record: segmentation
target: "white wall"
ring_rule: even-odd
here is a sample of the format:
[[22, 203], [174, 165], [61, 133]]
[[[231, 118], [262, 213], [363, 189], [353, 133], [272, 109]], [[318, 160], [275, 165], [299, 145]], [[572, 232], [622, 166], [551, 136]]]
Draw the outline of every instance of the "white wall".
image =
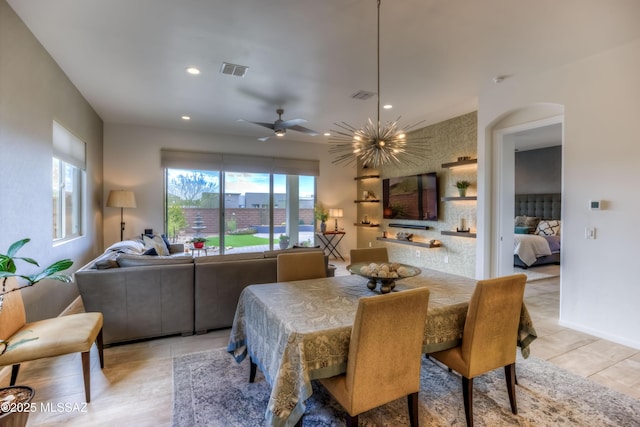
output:
[[[479, 172], [484, 180], [479, 202], [479, 222], [482, 227], [478, 250], [478, 277], [486, 277], [490, 246], [487, 241], [491, 233], [492, 200], [490, 175], [492, 152], [491, 132], [493, 124], [510, 113], [544, 103], [553, 103], [564, 107], [562, 268], [560, 323], [564, 325], [640, 349], [640, 318], [637, 307], [640, 297], [639, 281], [634, 266], [640, 252], [637, 248], [640, 230], [635, 224], [640, 207], [640, 198], [636, 197], [640, 176], [640, 170], [637, 165], [640, 153], [640, 41], [636, 41], [568, 65], [560, 69], [538, 76], [514, 76], [497, 85], [487, 86], [479, 96], [478, 132]], [[588, 200], [603, 199], [604, 210], [589, 211]], [[596, 240], [585, 240], [584, 227], [596, 227]]]
[[[76, 270], [102, 249], [102, 121], [53, 60], [4, 0], [0, 0], [0, 159], [2, 170], [2, 188], [0, 192], [0, 252], [5, 253], [11, 243], [24, 238], [32, 238], [31, 242], [20, 251], [19, 255], [32, 257], [45, 267], [61, 258], [70, 258], [75, 262], [69, 273]], [[54, 247], [52, 225], [52, 120], [57, 121], [86, 143], [87, 165], [87, 196], [84, 215], [85, 235], [79, 238]], [[42, 283], [22, 291], [29, 320], [57, 316], [79, 294], [74, 284], [67, 285], [57, 282]], [[32, 274], [35, 268], [25, 263], [20, 263], [21, 273]]]
[[[160, 165], [160, 148], [167, 148], [211, 152], [246, 154], [320, 160], [320, 175], [317, 181], [318, 200], [322, 202], [326, 208], [339, 207], [344, 209], [344, 217], [339, 222], [339, 226], [345, 228], [346, 234], [338, 248], [343, 254], [348, 254], [350, 248], [356, 247], [356, 233], [353, 224], [356, 220], [356, 208], [353, 202], [356, 185], [354, 180], [355, 168], [331, 165], [327, 144], [313, 144], [297, 142], [272, 140], [261, 142], [251, 138], [129, 125], [105, 124], [104, 141], [104, 201], [111, 189], [132, 189], [136, 194], [137, 209], [125, 209], [124, 220], [126, 224], [125, 237], [139, 236], [145, 229], [163, 230], [163, 200], [164, 192], [163, 171]], [[120, 239], [120, 209], [104, 207], [104, 237], [105, 247]]]

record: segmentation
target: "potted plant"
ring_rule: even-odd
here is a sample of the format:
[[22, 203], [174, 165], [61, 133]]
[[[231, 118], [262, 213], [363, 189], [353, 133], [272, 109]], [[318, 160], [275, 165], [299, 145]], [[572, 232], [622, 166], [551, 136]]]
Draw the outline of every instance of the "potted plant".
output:
[[288, 248], [290, 241], [290, 239], [288, 235], [284, 234], [280, 234], [279, 239], [279, 245], [280, 249], [284, 249]]
[[207, 239], [203, 237], [195, 237], [188, 241], [188, 243], [192, 243], [194, 248], [200, 249], [203, 248], [205, 243]]
[[458, 189], [460, 197], [464, 197], [466, 196], [466, 192], [467, 188], [472, 184], [469, 181], [465, 180], [458, 180], [455, 185]]
[[[2, 281], [2, 287], [0, 291], [0, 313], [2, 309], [4, 297], [7, 293], [19, 290], [24, 287], [33, 286], [45, 278], [68, 283], [72, 281], [70, 276], [58, 273], [69, 268], [73, 263], [70, 259], [65, 259], [57, 261], [40, 272], [30, 275], [24, 275], [17, 273], [16, 261], [20, 260], [38, 266], [40, 265], [32, 258], [16, 256], [17, 252], [31, 240], [26, 238], [13, 243], [9, 248], [6, 254], [0, 254], [0, 277]], [[35, 393], [31, 387], [25, 386], [13, 386], [0, 389], [0, 425], [15, 426], [25, 426], [28, 420], [30, 403]], [[12, 347], [20, 345], [20, 341], [12, 343], [0, 337], [0, 355]], [[27, 284], [19, 285], [7, 290], [7, 281], [10, 276], [25, 280]]]
[[314, 211], [315, 219], [321, 221], [320, 227], [320, 231], [323, 233], [326, 232], [326, 222], [329, 216], [329, 213], [324, 207], [321, 203], [316, 204]]

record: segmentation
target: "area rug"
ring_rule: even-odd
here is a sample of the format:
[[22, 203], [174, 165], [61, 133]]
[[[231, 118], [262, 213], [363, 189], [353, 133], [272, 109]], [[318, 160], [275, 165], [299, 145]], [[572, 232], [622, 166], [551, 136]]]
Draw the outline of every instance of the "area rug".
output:
[[[476, 426], [554, 426], [563, 425], [586, 426], [640, 426], [640, 401], [614, 391], [541, 360], [532, 358], [517, 360], [518, 383], [517, 392], [518, 416], [511, 413], [502, 368], [474, 379], [474, 420]], [[223, 349], [217, 349], [174, 358], [174, 405], [173, 420], [174, 426], [250, 427], [266, 425], [264, 416], [271, 388], [259, 372], [254, 383], [248, 383], [249, 361], [239, 364]], [[422, 364], [419, 416], [422, 426], [466, 426], [460, 376], [424, 357]], [[313, 395], [308, 399], [303, 427], [345, 426], [345, 414], [338, 404], [325, 392], [321, 385], [314, 384]], [[392, 427], [409, 426], [406, 399], [401, 399], [360, 415], [360, 426]]]

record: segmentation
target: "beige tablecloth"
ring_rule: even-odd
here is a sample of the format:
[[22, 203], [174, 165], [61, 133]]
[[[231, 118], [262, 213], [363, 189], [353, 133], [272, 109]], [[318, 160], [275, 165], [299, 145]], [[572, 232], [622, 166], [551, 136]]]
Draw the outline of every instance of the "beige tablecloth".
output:
[[[367, 279], [354, 275], [301, 281], [248, 286], [241, 294], [230, 336], [228, 351], [240, 362], [249, 354], [273, 388], [265, 416], [271, 426], [293, 426], [304, 412], [304, 402], [312, 393], [311, 380], [333, 376], [345, 372], [350, 336], [359, 298], [374, 295], [366, 286]], [[423, 350], [426, 354], [455, 346], [461, 338], [469, 300], [476, 283], [473, 279], [425, 269], [421, 275], [396, 282], [396, 290], [425, 286], [431, 290]], [[520, 326], [520, 344], [523, 348], [523, 355], [528, 356], [528, 345], [536, 336], [529, 314], [523, 305]]]

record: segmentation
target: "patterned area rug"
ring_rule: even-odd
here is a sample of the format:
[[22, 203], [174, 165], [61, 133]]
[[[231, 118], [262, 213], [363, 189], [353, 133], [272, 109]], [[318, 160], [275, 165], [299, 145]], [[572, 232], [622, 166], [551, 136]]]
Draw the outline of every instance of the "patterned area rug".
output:
[[[551, 426], [564, 425], [587, 426], [640, 426], [640, 401], [614, 391], [545, 362], [531, 357], [517, 361], [518, 382], [517, 393], [518, 415], [511, 414], [502, 368], [474, 380], [474, 420], [476, 426]], [[174, 426], [252, 427], [265, 425], [264, 415], [271, 388], [259, 372], [253, 384], [248, 383], [249, 365], [247, 359], [240, 365], [223, 349], [218, 349], [174, 358]], [[460, 377], [430, 360], [423, 359], [421, 375], [420, 410], [420, 424], [426, 426], [466, 426]], [[314, 393], [307, 403], [303, 427], [345, 426], [344, 412], [320, 385], [314, 384]], [[360, 426], [392, 427], [409, 426], [406, 399], [401, 399], [360, 415]]]

